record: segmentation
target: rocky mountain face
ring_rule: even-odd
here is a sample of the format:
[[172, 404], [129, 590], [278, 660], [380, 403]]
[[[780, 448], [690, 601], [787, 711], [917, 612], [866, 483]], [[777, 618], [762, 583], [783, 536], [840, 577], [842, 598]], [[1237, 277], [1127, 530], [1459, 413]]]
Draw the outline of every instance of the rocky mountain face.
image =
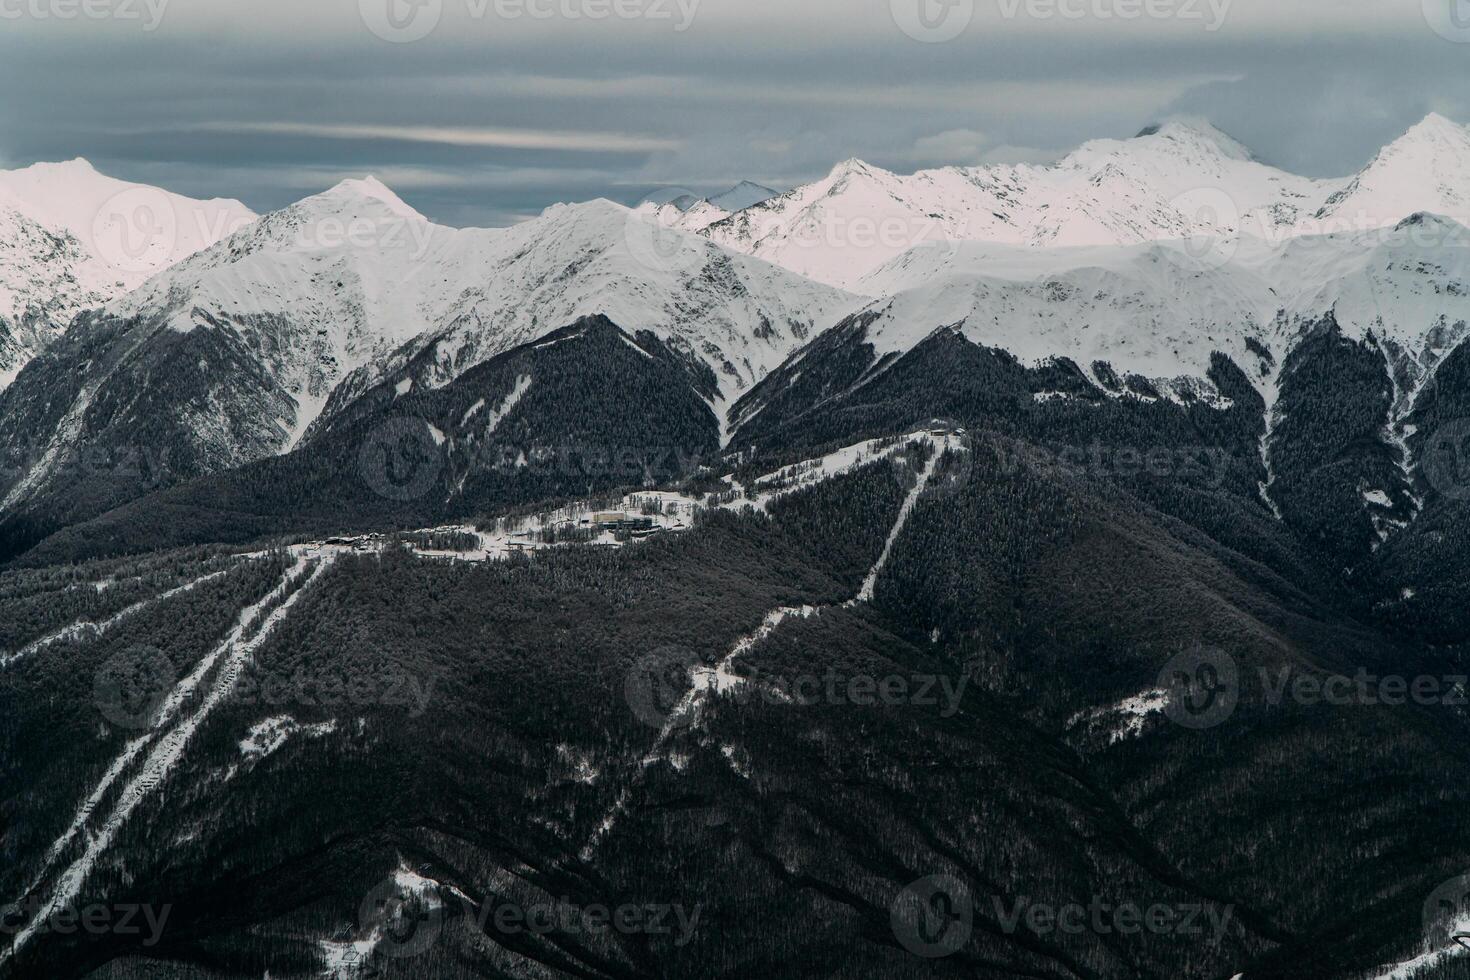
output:
[[0, 205], [0, 316], [0, 389], [8, 385], [31, 358], [59, 335], [78, 310], [102, 304], [107, 297], [82, 283], [78, 267], [85, 262], [82, 245], [68, 234], [51, 230], [13, 209]]

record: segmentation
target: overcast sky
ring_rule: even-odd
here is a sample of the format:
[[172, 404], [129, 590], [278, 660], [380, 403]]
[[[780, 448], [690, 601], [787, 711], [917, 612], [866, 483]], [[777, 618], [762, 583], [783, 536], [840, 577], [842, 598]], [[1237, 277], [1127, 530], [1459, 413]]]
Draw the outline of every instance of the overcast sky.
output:
[[605, 196], [629, 204], [672, 187], [707, 193], [747, 178], [782, 189], [821, 175], [847, 156], [906, 172], [926, 166], [1054, 158], [1089, 137], [1130, 135], [1155, 119], [1179, 112], [1206, 116], [1272, 163], [1314, 176], [1345, 175], [1431, 110], [1470, 123], [1470, 0], [0, 0], [0, 167], [85, 155], [102, 171], [197, 196], [236, 196], [257, 210], [274, 209], [350, 176], [375, 173], [424, 214], [455, 225], [509, 223], [555, 202]]

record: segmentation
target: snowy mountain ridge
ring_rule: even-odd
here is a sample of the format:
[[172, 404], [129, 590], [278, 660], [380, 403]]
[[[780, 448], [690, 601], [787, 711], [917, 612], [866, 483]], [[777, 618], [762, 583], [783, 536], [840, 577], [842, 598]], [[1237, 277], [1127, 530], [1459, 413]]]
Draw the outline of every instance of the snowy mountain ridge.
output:
[[902, 176], [852, 158], [837, 165], [826, 177], [732, 215], [707, 223], [708, 214], [685, 220], [665, 212], [665, 221], [822, 281], [861, 292], [863, 279], [910, 248], [937, 242], [986, 242], [1038, 249], [1247, 235], [1278, 243], [1297, 236], [1391, 228], [1412, 214], [1426, 210], [1470, 224], [1470, 172], [1470, 130], [1433, 114], [1382, 151], [1365, 169], [1351, 178], [1323, 180], [1297, 176], [1262, 163], [1242, 144], [1201, 119], [1177, 118], [1146, 129], [1133, 139], [1089, 141], [1054, 164], [940, 168]]
[[1096, 140], [1048, 166], [949, 167], [902, 176], [852, 158], [837, 165], [826, 177], [710, 225], [703, 232], [719, 243], [772, 261], [819, 280], [854, 289], [860, 279], [909, 248], [934, 241], [978, 241], [1038, 247], [1122, 244], [1234, 232], [1230, 218], [1207, 212], [1186, 196], [1215, 185], [1226, 189], [1242, 215], [1270, 214], [1273, 228], [1282, 214], [1294, 217], [1339, 188], [1341, 182], [1318, 182], [1259, 164], [1241, 144], [1205, 123], [1174, 120], [1130, 140]]
[[[132, 276], [143, 284], [109, 301], [71, 353], [79, 365], [54, 364], [10, 404], [57, 425], [56, 438], [84, 440], [91, 406], [143, 406], [140, 381], [188, 350], [187, 371], [174, 372], [203, 471], [288, 452], [318, 424], [387, 377], [405, 390], [443, 387], [478, 365], [588, 316], [602, 314], [632, 335], [646, 330], [695, 372], [709, 373], [698, 387], [729, 435], [727, 409], [818, 334], [860, 311], [868, 315], [866, 341], [881, 354], [903, 352], [944, 326], [1033, 362], [1065, 356], [1090, 374], [1098, 363], [1155, 381], [1161, 397], [1198, 396], [1216, 351], [1233, 358], [1273, 406], [1280, 367], [1306, 331], [1332, 314], [1346, 335], [1380, 344], [1407, 401], [1466, 334], [1467, 216], [1457, 174], [1470, 172], [1470, 136], [1449, 120], [1433, 116], [1390, 145], [1353, 180], [1316, 181], [1267, 167], [1236, 141], [1205, 123], [1175, 119], [1128, 140], [1093, 140], [1050, 167], [948, 168], [902, 177], [851, 159], [817, 182], [717, 219], [698, 234], [678, 225], [725, 213], [709, 200], [630, 209], [605, 200], [554, 206], [535, 219], [497, 230], [435, 225], [374, 178], [351, 180], [255, 220], [218, 201], [201, 210], [232, 234], [148, 274], [147, 263], [166, 259], [144, 250]], [[76, 181], [94, 197], [118, 184], [74, 163], [33, 169], [0, 185], [0, 201], [42, 202], [10, 207], [12, 239], [72, 277], [81, 304], [97, 302], [66, 262], [85, 263], [81, 206], [67, 212], [54, 188]], [[1354, 214], [1370, 214], [1371, 227], [1318, 235], [1310, 230]], [[1444, 214], [1416, 210], [1387, 224], [1379, 218], [1418, 203], [1420, 192]], [[177, 251], [207, 243], [208, 234], [176, 228]], [[175, 207], [150, 196], [134, 219]], [[65, 449], [37, 430], [53, 460]], [[63, 378], [75, 397], [58, 399]]]
[[[56, 498], [75, 469], [67, 465], [93, 445], [169, 445], [169, 479], [219, 472], [292, 451], [324, 414], [346, 406], [389, 373], [401, 393], [443, 387], [478, 365], [599, 313], [625, 326], [628, 339], [645, 332], [657, 340], [661, 359], [629, 340], [640, 356], [679, 376], [710, 408], [709, 425], [723, 425], [727, 407], [814, 334], [845, 316], [862, 299], [687, 233], [662, 227], [648, 215], [605, 200], [551, 207], [539, 218], [505, 229], [456, 229], [431, 223], [375, 179], [351, 180], [252, 222], [87, 315], [0, 396], [0, 447], [14, 463], [0, 490], [0, 505], [14, 513]], [[140, 488], [114, 480], [105, 489], [122, 500]]]
[[430, 223], [376, 180], [351, 181], [271, 215], [162, 274], [106, 309], [119, 317], [163, 317], [176, 332], [230, 324], [253, 328], [263, 323], [281, 324], [261, 346], [261, 355], [299, 405], [288, 426], [298, 439], [340, 381], [357, 372], [341, 398], [432, 346], [435, 370], [416, 382], [439, 387], [470, 367], [582, 317], [600, 312], [633, 330], [646, 329], [711, 365], [726, 402], [753, 384], [816, 331], [825, 328], [859, 302], [857, 298], [688, 234], [661, 228], [646, 215], [605, 200], [552, 207], [539, 218], [503, 229], [457, 229]]
[[1352, 228], [1363, 230], [1392, 226], [1413, 213], [1427, 212], [1450, 217], [1462, 224], [1470, 224], [1470, 145], [1470, 129], [1433, 112], [1398, 139], [1382, 150], [1369, 164], [1323, 203], [1313, 218], [1325, 230]]
[[63, 330], [79, 310], [98, 306], [136, 287], [161, 270], [253, 221], [255, 214], [235, 200], [197, 200], [102, 175], [81, 158], [61, 163], [40, 163], [20, 170], [0, 171], [0, 390], [9, 384], [21, 368]]
[[442, 384], [472, 365], [591, 313], [600, 313], [629, 330], [648, 330], [690, 356], [706, 361], [715, 373], [723, 401], [731, 401], [777, 366], [810, 336], [833, 323], [860, 302], [858, 298], [754, 258], [735, 253], [699, 237], [661, 227], [645, 215], [605, 200], [550, 209], [540, 218], [487, 237], [470, 284], [441, 318], [440, 329], [416, 346], [435, 348], [438, 371], [427, 383]]
[[743, 181], [725, 192], [705, 198], [700, 198], [692, 194], [681, 195], [664, 203], [647, 202], [637, 208], [640, 212], [651, 215], [663, 226], [689, 232], [702, 232], [714, 223], [728, 218], [733, 214], [777, 197], [780, 192], [750, 181]]
[[1065, 355], [1089, 373], [1098, 360], [1156, 381], [1203, 378], [1216, 351], [1227, 354], [1251, 376], [1269, 406], [1275, 401], [1277, 370], [1306, 328], [1332, 313], [1346, 338], [1379, 343], [1412, 385], [1423, 385], [1439, 362], [1470, 333], [1470, 230], [1449, 218], [1419, 214], [1406, 219], [1393, 234], [1369, 231], [1292, 238], [1277, 246], [1248, 236], [1216, 243], [1201, 253], [1192, 242], [1151, 242], [1138, 245], [1042, 249], [975, 243], [949, 243], [911, 250], [863, 279], [857, 291], [880, 297], [866, 309], [879, 315], [867, 332], [879, 355], [910, 349], [938, 326], [954, 326], [975, 342], [1004, 349], [1030, 363]]

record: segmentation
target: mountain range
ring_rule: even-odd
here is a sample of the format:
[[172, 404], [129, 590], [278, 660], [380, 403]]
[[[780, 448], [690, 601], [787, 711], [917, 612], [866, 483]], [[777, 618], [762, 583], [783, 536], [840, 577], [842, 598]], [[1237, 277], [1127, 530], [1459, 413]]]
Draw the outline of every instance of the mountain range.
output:
[[1470, 161], [1470, 137], [1463, 126], [1433, 114], [1382, 151], [1360, 173], [1343, 180], [1318, 180], [1295, 176], [1258, 161], [1243, 145], [1201, 120], [1177, 119], [1146, 129], [1134, 139], [1092, 141], [1048, 166], [953, 167], [901, 176], [855, 160], [843, 161], [825, 178], [710, 224], [697, 214], [689, 222], [671, 221], [730, 247], [779, 264], [817, 280], [856, 290], [861, 280], [901, 253], [926, 242], [976, 241], [1046, 248], [1246, 236], [1273, 242], [1301, 234], [1378, 230], [1423, 210], [1462, 222], [1470, 218], [1470, 204], [1458, 176]]
[[[1452, 175], [1470, 172], [1470, 133], [1445, 118], [1431, 115], [1346, 181], [1310, 180], [1269, 168], [1233, 139], [1202, 122], [1174, 119], [1128, 140], [1091, 142], [1049, 167], [950, 168], [902, 177], [850, 160], [822, 180], [764, 200], [767, 189], [744, 183], [719, 200], [749, 206], [713, 221], [716, 200], [630, 210], [608, 202], [556, 206], [537, 219], [505, 229], [454, 229], [430, 223], [375, 179], [353, 180], [256, 221], [233, 202], [198, 203], [103, 178], [83, 162], [35, 167], [0, 178], [0, 192], [31, 203], [11, 210], [49, 231], [0, 275], [33, 284], [14, 301], [10, 363], [49, 347], [0, 401], [2, 527], [23, 525], [30, 541], [57, 522], [30, 516], [79, 476], [68, 460], [162, 446], [142, 483], [87, 469], [64, 520], [93, 515], [149, 489], [285, 453], [384, 378], [423, 389], [442, 387], [476, 365], [593, 313], [653, 334], [689, 367], [727, 442], [737, 427], [727, 410], [816, 335], [857, 313], [869, 324], [861, 342], [878, 359], [902, 354], [938, 328], [957, 326], [974, 342], [1001, 348], [1031, 363], [1064, 356], [1097, 384], [1096, 365], [1144, 378], [1165, 397], [1179, 387], [1208, 392], [1210, 359], [1223, 353], [1246, 371], [1272, 413], [1278, 396], [1280, 368], [1308, 325], [1331, 313], [1348, 337], [1380, 346], [1401, 391], [1387, 426], [1399, 443], [1412, 397], [1464, 335], [1464, 191]], [[174, 208], [164, 240], [110, 284], [82, 242], [89, 211], [132, 195], [142, 202], [130, 221]], [[87, 309], [62, 344], [49, 344], [65, 318]], [[38, 243], [75, 257], [50, 262]]]
[[[1466, 833], [1463, 764], [1470, 583], [1470, 129], [1431, 115], [1343, 180], [1288, 175], [1202, 120], [1170, 119], [1129, 139], [1093, 141], [1048, 166], [954, 167], [899, 176], [855, 160], [785, 194], [745, 183], [726, 194], [630, 208], [605, 200], [560, 205], [508, 229], [456, 229], [430, 222], [375, 178], [353, 179], [269, 215], [110, 181], [80, 161], [0, 175], [1, 325], [13, 377], [0, 393], [0, 901], [0, 980], [283, 977], [976, 977], [1448, 980], [1464, 968]], [[531, 935], [498, 926], [494, 908], [623, 903], [700, 911], [683, 936], [567, 925]], [[1017, 927], [1014, 907], [1188, 907], [1220, 927], [1209, 941], [1164, 931]], [[92, 898], [173, 909], [159, 941], [45, 930], [49, 915]], [[950, 702], [804, 699], [799, 681], [835, 676], [931, 682]], [[275, 681], [306, 678], [400, 687], [413, 697], [261, 697]], [[1362, 677], [1436, 680], [1444, 697], [1369, 700]], [[1355, 678], [1348, 703], [1323, 696]]]

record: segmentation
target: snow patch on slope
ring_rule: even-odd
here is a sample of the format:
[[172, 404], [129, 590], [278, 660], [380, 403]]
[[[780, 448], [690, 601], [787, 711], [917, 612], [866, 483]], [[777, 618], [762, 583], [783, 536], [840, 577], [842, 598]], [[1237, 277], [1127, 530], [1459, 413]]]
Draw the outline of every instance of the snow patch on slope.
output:
[[256, 760], [268, 757], [276, 752], [293, 736], [300, 735], [312, 738], [319, 738], [334, 733], [338, 724], [335, 719], [320, 723], [302, 726], [292, 716], [278, 716], [263, 720], [252, 727], [246, 737], [239, 742], [240, 753], [247, 759]]

